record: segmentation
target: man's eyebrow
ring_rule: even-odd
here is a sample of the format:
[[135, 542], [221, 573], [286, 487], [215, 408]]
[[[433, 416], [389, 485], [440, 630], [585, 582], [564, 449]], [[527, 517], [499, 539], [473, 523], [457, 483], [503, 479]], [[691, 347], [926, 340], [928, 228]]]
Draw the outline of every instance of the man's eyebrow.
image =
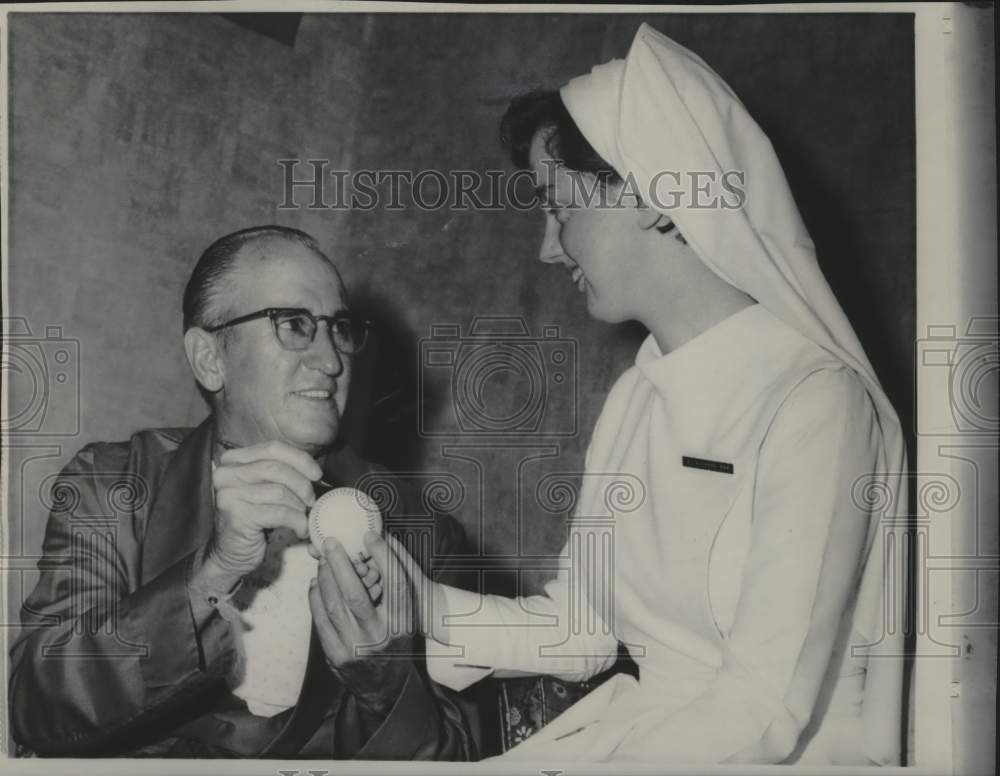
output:
[[278, 308], [293, 311], [303, 311], [311, 314], [315, 316], [322, 315], [326, 317], [334, 318], [351, 315], [351, 310], [347, 307], [338, 307], [333, 312], [328, 314], [322, 313], [314, 313], [307, 305], [290, 305]]
[[344, 317], [350, 317], [352, 314], [350, 308], [346, 306], [342, 306], [334, 309], [333, 312], [326, 314], [316, 314], [332, 319]]

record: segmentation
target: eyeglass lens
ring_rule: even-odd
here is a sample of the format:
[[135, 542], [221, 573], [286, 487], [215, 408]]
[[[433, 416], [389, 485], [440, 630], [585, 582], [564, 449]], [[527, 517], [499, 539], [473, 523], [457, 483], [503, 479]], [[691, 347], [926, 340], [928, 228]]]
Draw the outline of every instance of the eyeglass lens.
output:
[[[303, 313], [277, 314], [274, 319], [277, 336], [284, 347], [291, 350], [306, 350], [314, 340], [317, 328], [317, 319]], [[329, 323], [329, 330], [334, 347], [340, 352], [349, 355], [358, 352], [364, 344], [366, 332], [364, 326], [357, 324], [349, 317], [323, 320]]]

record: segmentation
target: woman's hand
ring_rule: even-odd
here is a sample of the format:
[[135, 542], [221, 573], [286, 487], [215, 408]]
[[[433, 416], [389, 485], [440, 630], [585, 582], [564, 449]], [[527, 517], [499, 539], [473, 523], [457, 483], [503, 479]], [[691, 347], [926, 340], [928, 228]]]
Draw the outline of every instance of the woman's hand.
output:
[[442, 643], [447, 643], [447, 628], [443, 621], [446, 611], [446, 599], [442, 585], [429, 579], [420, 566], [409, 554], [400, 542], [388, 533], [385, 540], [398, 560], [399, 564], [408, 576], [414, 599], [414, 613], [415, 625], [423, 636], [432, 638]]

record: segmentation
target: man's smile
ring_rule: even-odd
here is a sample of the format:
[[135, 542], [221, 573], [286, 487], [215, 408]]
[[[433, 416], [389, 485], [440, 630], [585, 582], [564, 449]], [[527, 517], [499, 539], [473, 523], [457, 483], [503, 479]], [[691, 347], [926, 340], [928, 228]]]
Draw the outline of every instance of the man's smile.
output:
[[326, 389], [303, 389], [305, 390], [295, 391], [292, 394], [298, 397], [316, 401], [329, 401], [333, 395], [331, 391]]

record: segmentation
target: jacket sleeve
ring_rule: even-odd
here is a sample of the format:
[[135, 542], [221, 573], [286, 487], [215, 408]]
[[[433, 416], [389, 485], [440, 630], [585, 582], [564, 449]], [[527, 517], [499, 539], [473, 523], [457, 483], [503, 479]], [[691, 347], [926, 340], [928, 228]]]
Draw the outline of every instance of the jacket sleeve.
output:
[[435, 760], [458, 761], [475, 760], [478, 756], [478, 746], [471, 727], [468, 702], [429, 679], [418, 665], [412, 664], [400, 695], [386, 719], [366, 740], [362, 732], [359, 709], [353, 696], [347, 695], [336, 718], [334, 747], [337, 757], [361, 760]]
[[[473, 698], [450, 690], [434, 682], [427, 674], [422, 660], [414, 660], [411, 664], [403, 688], [389, 713], [378, 728], [368, 736], [364, 734], [360, 711], [354, 697], [346, 692], [337, 715], [325, 724], [318, 735], [332, 741], [334, 756], [340, 759], [377, 760], [433, 760], [464, 761], [477, 759], [480, 746], [479, 715]], [[465, 533], [459, 523], [448, 515], [436, 519], [433, 544], [415, 543], [427, 550], [433, 548], [433, 557], [422, 554], [418, 559], [426, 570], [432, 565], [447, 567], [447, 560], [465, 549]], [[306, 752], [316, 751], [315, 740], [307, 747]], [[423, 644], [418, 639], [419, 651], [423, 652]]]
[[184, 557], [143, 587], [138, 588], [139, 549], [135, 517], [107, 518], [114, 489], [135, 476], [127, 472], [127, 445], [93, 445], [83, 449], [59, 476], [53, 489], [55, 507], [48, 517], [38, 584], [21, 608], [22, 630], [12, 648], [9, 696], [14, 739], [41, 755], [103, 755], [123, 753], [163, 736], [164, 722], [225, 675], [236, 655], [228, 624], [213, 611], [195, 621], [186, 586], [195, 556]]

